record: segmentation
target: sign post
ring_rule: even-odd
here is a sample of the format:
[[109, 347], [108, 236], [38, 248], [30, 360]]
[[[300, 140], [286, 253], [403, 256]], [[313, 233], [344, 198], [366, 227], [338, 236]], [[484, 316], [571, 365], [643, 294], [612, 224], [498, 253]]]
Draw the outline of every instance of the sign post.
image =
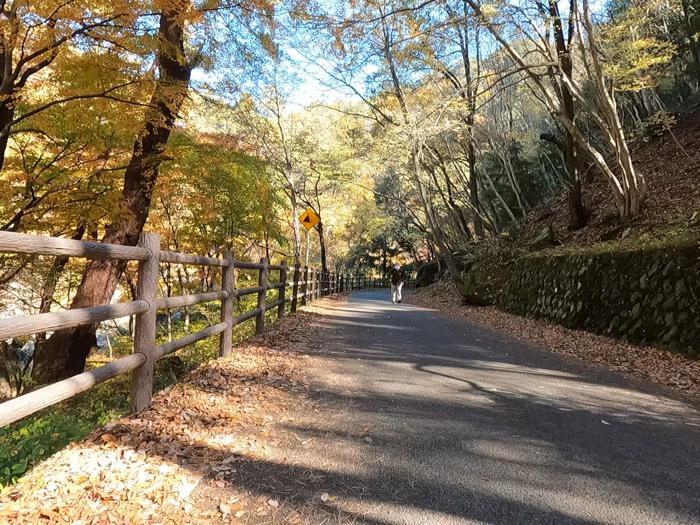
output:
[[307, 208], [299, 217], [299, 220], [306, 229], [306, 246], [305, 261], [305, 265], [308, 266], [309, 253], [310, 231], [313, 228], [320, 222], [320, 218], [311, 208]]

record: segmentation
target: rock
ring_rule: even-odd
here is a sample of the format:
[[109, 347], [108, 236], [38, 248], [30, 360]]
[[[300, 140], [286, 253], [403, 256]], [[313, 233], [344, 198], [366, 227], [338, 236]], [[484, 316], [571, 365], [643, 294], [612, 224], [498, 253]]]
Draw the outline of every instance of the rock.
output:
[[547, 226], [543, 228], [533, 240], [528, 243], [528, 249], [531, 251], [537, 251], [541, 250], [558, 245], [553, 228], [550, 223]]
[[439, 273], [439, 265], [437, 261], [432, 261], [421, 265], [418, 269], [416, 278], [417, 280], [417, 286], [426, 286], [436, 281], [438, 277]]
[[641, 304], [639, 303], [635, 303], [632, 309], [631, 314], [633, 319], [638, 319], [641, 313]]
[[622, 230], [622, 226], [616, 226], [603, 231], [599, 236], [599, 241], [608, 241], [612, 240], [617, 239], [619, 235]]

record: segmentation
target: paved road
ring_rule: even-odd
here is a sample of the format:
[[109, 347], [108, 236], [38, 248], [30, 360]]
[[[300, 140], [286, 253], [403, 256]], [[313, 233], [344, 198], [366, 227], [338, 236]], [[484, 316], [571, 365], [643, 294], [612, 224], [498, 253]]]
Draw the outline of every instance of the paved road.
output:
[[651, 524], [700, 523], [700, 413], [662, 389], [551, 353], [462, 322], [448, 320], [420, 307], [389, 303], [387, 290], [358, 292], [321, 320], [325, 328], [318, 338], [309, 342], [318, 410], [285, 423], [285, 430], [297, 439], [297, 447], [280, 447], [278, 459], [248, 473], [263, 487], [269, 474], [271, 495], [281, 475], [294, 490], [287, 504], [316, 508], [305, 520], [319, 523], [352, 522], [382, 524], [492, 523]]

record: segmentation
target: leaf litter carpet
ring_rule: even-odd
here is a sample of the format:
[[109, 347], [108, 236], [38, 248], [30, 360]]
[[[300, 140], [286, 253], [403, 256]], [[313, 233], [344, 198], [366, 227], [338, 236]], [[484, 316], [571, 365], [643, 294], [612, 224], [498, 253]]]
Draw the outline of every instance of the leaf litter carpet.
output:
[[[0, 524], [182, 524], [295, 524], [356, 523], [362, 512], [352, 512], [352, 502], [339, 502], [338, 494], [364, 495], [368, 489], [357, 485], [359, 478], [334, 476], [348, 485], [340, 490], [324, 470], [309, 466], [305, 455], [324, 456], [312, 437], [284, 430], [299, 426], [302, 418], [341, 417], [326, 410], [307, 381], [307, 369], [315, 367], [309, 342], [317, 337], [324, 314], [331, 314], [342, 296], [324, 299], [273, 326], [265, 336], [242, 343], [230, 358], [212, 361], [189, 374], [183, 381], [157, 394], [149, 410], [109, 424], [38, 465], [17, 484], [0, 492]], [[510, 333], [524, 340], [674, 388], [695, 400], [700, 389], [699, 362], [655, 349], [636, 347], [591, 334], [571, 330], [485, 308], [464, 307], [450, 286], [445, 283], [430, 288], [406, 293], [408, 301], [432, 308], [446, 315]], [[367, 428], [347, 428], [354, 441], [371, 443]], [[324, 345], [333, 347], [333, 340], [324, 336]]]
[[[0, 523], [22, 524], [69, 523], [74, 525], [109, 524], [308, 523], [310, 501], [292, 508], [285, 505], [285, 488], [304, 481], [279, 479], [275, 483], [282, 497], [269, 497], [268, 490], [255, 490], [254, 484], [236, 483], [237, 471], [244, 470], [246, 463], [264, 462], [270, 444], [285, 446], [279, 442], [291, 437], [274, 435], [276, 421], [294, 422], [294, 414], [314, 409], [303, 374], [306, 359], [304, 343], [317, 328], [316, 319], [324, 306], [341, 298], [324, 299], [273, 326], [264, 336], [241, 343], [230, 358], [211, 361], [186, 376], [183, 381], [157, 393], [150, 408], [135, 416], [122, 418], [97, 430], [85, 439], [58, 452], [28, 473], [17, 485], [6, 488], [0, 495]], [[320, 490], [313, 498], [321, 505], [332, 497]]]

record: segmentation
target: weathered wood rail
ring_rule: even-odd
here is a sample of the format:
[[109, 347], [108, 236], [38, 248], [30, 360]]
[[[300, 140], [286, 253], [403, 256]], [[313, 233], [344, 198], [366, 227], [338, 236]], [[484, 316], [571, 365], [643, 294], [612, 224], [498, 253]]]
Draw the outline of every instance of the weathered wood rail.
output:
[[[0, 404], [0, 427], [8, 425], [47, 407], [68, 399], [114, 377], [132, 373], [132, 384], [130, 398], [132, 412], [139, 412], [150, 404], [153, 393], [153, 373], [156, 360], [184, 347], [218, 334], [220, 338], [219, 353], [224, 358], [232, 353], [232, 330], [237, 325], [254, 318], [256, 335], [264, 332], [266, 312], [276, 309], [278, 319], [284, 317], [287, 304], [294, 313], [299, 304], [305, 305], [325, 295], [363, 288], [388, 286], [387, 280], [358, 275], [354, 276], [321, 271], [311, 267], [295, 265], [290, 283], [286, 262], [275, 266], [263, 258], [259, 263], [235, 260], [232, 252], [226, 252], [222, 259], [160, 250], [160, 236], [146, 232], [135, 247], [8, 232], [0, 232], [0, 253], [80, 257], [90, 259], [139, 260], [136, 297], [133, 301], [4, 319], [0, 319], [0, 340], [42, 333], [134, 315], [135, 329], [133, 353], [104, 365], [35, 390]], [[159, 266], [162, 262], [189, 265], [222, 267], [221, 290], [174, 297], [157, 297]], [[214, 301], [221, 301], [221, 322], [175, 340], [156, 345], [157, 310], [196, 305]], [[258, 272], [258, 286], [243, 288], [236, 287], [236, 270], [253, 270]], [[234, 299], [256, 294], [257, 298], [256, 308], [234, 317]], [[268, 303], [266, 295], [269, 290], [278, 290], [277, 299]], [[278, 272], [278, 280], [270, 283], [270, 272]]]

